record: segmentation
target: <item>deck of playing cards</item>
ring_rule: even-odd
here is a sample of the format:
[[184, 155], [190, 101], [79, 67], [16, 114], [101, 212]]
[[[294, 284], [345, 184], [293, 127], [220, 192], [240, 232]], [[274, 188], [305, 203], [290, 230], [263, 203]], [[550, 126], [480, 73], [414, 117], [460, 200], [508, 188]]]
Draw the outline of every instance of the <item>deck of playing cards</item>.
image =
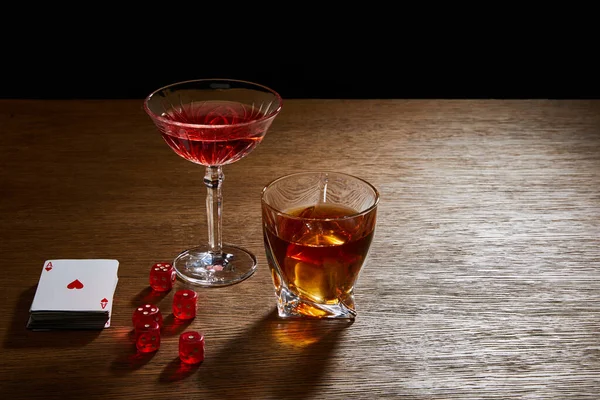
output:
[[30, 310], [30, 316], [26, 327], [33, 330], [72, 329], [101, 329], [109, 327], [112, 309], [113, 297], [118, 281], [117, 273], [119, 264], [117, 260], [101, 259], [62, 259], [58, 260], [48, 260], [44, 263], [40, 278]]

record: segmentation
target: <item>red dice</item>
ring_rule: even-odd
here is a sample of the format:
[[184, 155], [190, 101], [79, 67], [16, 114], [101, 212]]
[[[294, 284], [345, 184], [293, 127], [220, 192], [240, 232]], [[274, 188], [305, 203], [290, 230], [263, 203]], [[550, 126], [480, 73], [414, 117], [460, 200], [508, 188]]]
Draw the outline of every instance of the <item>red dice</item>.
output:
[[156, 351], [160, 348], [160, 328], [158, 323], [154, 321], [148, 321], [150, 322], [137, 324], [135, 330], [135, 341], [137, 350], [142, 353], [148, 353]]
[[149, 276], [150, 285], [152, 289], [156, 291], [163, 292], [171, 290], [176, 280], [176, 272], [173, 267], [171, 263], [157, 263], [152, 266]]
[[161, 330], [163, 325], [163, 319], [162, 314], [160, 310], [156, 305], [150, 304], [145, 304], [145, 305], [138, 307], [134, 310], [132, 318], [133, 326], [136, 327], [139, 325], [142, 325], [154, 322], [156, 322]]
[[176, 292], [173, 299], [172, 307], [173, 311], [173, 315], [177, 318], [183, 320], [187, 320], [195, 318], [197, 311], [197, 295], [195, 291], [187, 289], [183, 289]]
[[180, 334], [179, 345], [179, 356], [181, 361], [186, 364], [198, 364], [204, 360], [204, 337], [201, 333], [193, 331], [188, 331]]

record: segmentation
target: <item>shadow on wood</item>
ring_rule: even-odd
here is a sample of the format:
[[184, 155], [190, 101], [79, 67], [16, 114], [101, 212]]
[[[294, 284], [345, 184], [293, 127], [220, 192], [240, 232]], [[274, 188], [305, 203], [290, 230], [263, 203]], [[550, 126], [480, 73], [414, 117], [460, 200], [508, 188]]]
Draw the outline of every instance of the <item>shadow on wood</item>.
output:
[[[259, 321], [248, 330], [234, 338], [216, 354], [212, 355], [208, 349], [204, 364], [197, 373], [200, 386], [225, 397], [249, 398], [257, 395], [256, 388], [262, 388], [261, 396], [272, 398], [309, 398], [318, 388], [327, 368], [331, 356], [335, 351], [340, 335], [352, 322], [345, 320], [281, 320], [274, 311]], [[285, 369], [280, 368], [282, 364], [286, 365]], [[235, 370], [229, 367], [236, 364]], [[207, 349], [211, 345], [207, 341]]]
[[55, 348], [70, 347], [82, 347], [96, 339], [100, 334], [102, 330], [63, 330], [41, 331], [34, 331], [30, 330], [26, 327], [29, 316], [28, 312], [36, 292], [37, 285], [34, 285], [21, 293], [14, 311], [12, 321], [8, 327], [3, 346], [5, 348], [30, 348], [51, 347]]

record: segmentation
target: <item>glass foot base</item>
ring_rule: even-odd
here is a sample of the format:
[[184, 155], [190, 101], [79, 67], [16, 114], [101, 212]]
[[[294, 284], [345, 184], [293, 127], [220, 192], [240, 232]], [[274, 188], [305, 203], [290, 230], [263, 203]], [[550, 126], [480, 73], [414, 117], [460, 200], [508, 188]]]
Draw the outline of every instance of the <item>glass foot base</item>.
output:
[[255, 256], [247, 250], [230, 244], [223, 244], [223, 254], [219, 256], [215, 256], [209, 252], [208, 246], [201, 246], [185, 250], [176, 257], [173, 264], [178, 276], [184, 281], [192, 284], [207, 287], [220, 287], [232, 285], [240, 282], [250, 277], [256, 271], [257, 263]]
[[306, 299], [301, 298], [282, 287], [278, 295], [277, 305], [279, 317], [284, 318], [309, 318], [332, 319], [343, 319], [354, 320], [357, 314], [355, 310], [348, 307], [342, 302], [335, 304], [319, 304]]

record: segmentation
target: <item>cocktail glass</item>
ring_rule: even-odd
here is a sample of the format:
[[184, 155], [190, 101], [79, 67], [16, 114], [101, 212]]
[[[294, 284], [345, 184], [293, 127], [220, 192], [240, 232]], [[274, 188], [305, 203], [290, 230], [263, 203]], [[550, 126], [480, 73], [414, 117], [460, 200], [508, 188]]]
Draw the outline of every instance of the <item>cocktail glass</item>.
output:
[[282, 109], [282, 98], [278, 93], [267, 87], [247, 81], [226, 79], [200, 79], [175, 83], [158, 89], [145, 98], [143, 106], [165, 141], [176, 154], [191, 162], [205, 167], [204, 182], [207, 188], [206, 204], [208, 231], [208, 243], [182, 251], [174, 260], [173, 265], [180, 279], [193, 284], [209, 287], [219, 287], [239, 283], [252, 275], [257, 267], [256, 257], [248, 250], [232, 244], [222, 242], [222, 197], [223, 166], [238, 161], [248, 155], [263, 139], [273, 121]]

